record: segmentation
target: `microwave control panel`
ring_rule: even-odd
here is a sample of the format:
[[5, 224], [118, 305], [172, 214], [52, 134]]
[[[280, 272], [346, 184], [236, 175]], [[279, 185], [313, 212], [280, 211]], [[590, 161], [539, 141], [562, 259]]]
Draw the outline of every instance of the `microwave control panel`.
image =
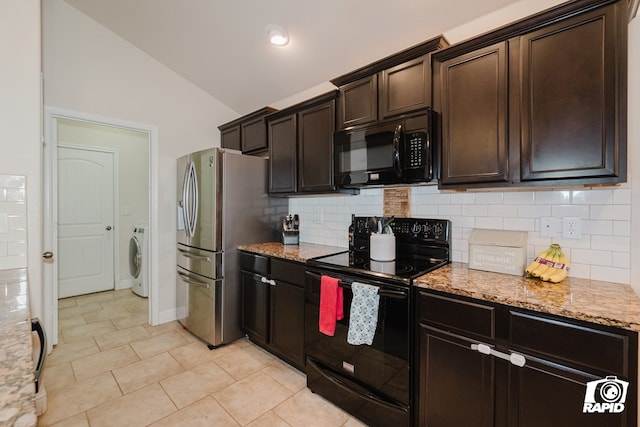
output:
[[407, 166], [411, 168], [421, 167], [425, 166], [427, 154], [426, 149], [426, 132], [412, 132], [407, 134], [406, 138], [408, 151], [407, 154]]

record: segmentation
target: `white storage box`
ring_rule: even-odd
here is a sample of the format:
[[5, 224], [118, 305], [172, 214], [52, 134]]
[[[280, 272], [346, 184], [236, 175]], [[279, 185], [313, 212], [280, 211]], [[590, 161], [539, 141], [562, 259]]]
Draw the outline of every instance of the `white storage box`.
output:
[[469, 268], [481, 270], [523, 276], [526, 265], [527, 243], [527, 232], [523, 231], [498, 230], [486, 229], [474, 229], [471, 234], [469, 241]]

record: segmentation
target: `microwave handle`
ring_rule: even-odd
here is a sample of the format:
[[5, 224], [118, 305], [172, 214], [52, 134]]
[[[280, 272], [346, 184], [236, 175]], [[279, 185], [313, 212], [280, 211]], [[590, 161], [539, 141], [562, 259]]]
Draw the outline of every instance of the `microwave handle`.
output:
[[402, 124], [403, 123], [399, 123], [396, 128], [394, 132], [393, 141], [393, 162], [395, 173], [399, 179], [402, 175], [402, 170], [400, 158], [400, 145], [403, 133]]

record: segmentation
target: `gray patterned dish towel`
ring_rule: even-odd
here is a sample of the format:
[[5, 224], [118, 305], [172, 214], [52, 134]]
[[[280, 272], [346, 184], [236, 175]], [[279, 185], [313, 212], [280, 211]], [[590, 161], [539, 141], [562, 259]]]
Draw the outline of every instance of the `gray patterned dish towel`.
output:
[[353, 295], [351, 307], [347, 342], [352, 345], [357, 345], [364, 344], [371, 345], [373, 341], [377, 325], [379, 302], [378, 287], [356, 282], [352, 282], [351, 287]]

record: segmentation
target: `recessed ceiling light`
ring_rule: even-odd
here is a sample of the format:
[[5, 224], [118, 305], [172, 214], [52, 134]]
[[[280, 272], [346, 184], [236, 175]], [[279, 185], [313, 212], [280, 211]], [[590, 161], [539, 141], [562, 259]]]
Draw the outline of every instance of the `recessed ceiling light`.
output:
[[270, 24], [265, 27], [269, 41], [273, 44], [279, 46], [284, 46], [288, 44], [289, 38], [285, 30], [281, 27], [276, 25]]

